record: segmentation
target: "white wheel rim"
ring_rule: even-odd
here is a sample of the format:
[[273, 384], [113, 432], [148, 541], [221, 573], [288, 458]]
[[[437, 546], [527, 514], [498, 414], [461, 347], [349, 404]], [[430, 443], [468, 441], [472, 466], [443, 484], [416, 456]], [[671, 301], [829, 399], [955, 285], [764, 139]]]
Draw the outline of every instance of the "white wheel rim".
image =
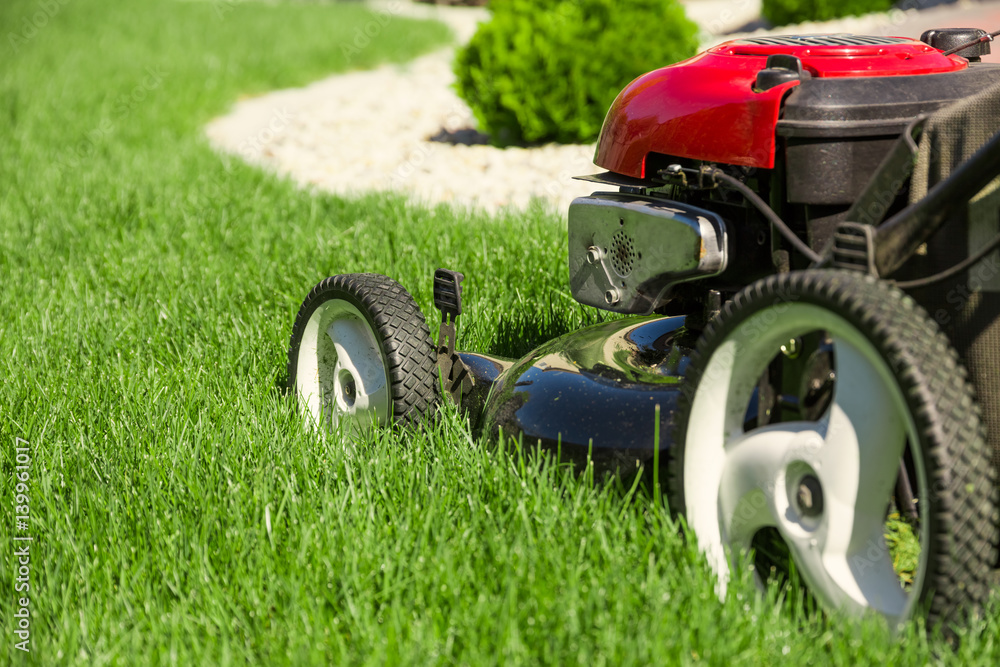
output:
[[[718, 578], [719, 594], [724, 596], [732, 559], [748, 548], [757, 529], [774, 526], [787, 544], [804, 581], [824, 607], [858, 614], [871, 609], [896, 622], [910, 615], [914, 596], [902, 589], [883, 535], [886, 511], [907, 440], [916, 442], [916, 429], [900, 388], [879, 352], [852, 324], [828, 310], [810, 304], [784, 303], [759, 311], [731, 333], [711, 357], [694, 396], [685, 443], [683, 479], [687, 519]], [[754, 387], [783, 342], [822, 329], [833, 338], [836, 378], [832, 404], [818, 421], [779, 423], [743, 432], [744, 418]], [[823, 487], [823, 509], [818, 517], [805, 516], [794, 497], [804, 474], [814, 475]], [[925, 515], [927, 483], [919, 456], [914, 456], [919, 490], [917, 507]], [[927, 559], [921, 557], [910, 591], [920, 591]], [[921, 552], [927, 554], [927, 530], [921, 530]]]
[[386, 363], [375, 333], [361, 312], [349, 302], [339, 299], [332, 299], [321, 304], [310, 317], [304, 329], [297, 358], [295, 386], [301, 408], [313, 426], [321, 426], [345, 432], [357, 432], [369, 425], [382, 425], [387, 421], [390, 410], [389, 384]]

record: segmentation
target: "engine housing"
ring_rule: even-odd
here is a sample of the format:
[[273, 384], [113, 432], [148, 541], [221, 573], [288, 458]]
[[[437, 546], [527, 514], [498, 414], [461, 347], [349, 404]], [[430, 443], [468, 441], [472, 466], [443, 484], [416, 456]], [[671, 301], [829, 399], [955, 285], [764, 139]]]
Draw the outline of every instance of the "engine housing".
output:
[[859, 194], [893, 142], [916, 116], [934, 111], [1000, 80], [1000, 64], [972, 63], [960, 55], [945, 56], [942, 51], [912, 38], [841, 35], [813, 35], [750, 38], [726, 42], [686, 61], [642, 75], [626, 87], [609, 110], [598, 142], [595, 164], [611, 172], [638, 179], [656, 178], [656, 172], [678, 158], [749, 168], [786, 170], [789, 202], [808, 204], [850, 204]]

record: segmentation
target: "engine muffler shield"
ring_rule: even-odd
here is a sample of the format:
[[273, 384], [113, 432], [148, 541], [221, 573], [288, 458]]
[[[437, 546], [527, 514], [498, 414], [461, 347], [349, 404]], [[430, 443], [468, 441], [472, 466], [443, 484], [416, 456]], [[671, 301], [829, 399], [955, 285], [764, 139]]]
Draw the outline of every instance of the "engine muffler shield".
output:
[[580, 303], [619, 313], [648, 314], [670, 298], [670, 290], [677, 283], [718, 274], [726, 268], [727, 258], [724, 221], [715, 213], [673, 201], [651, 197], [613, 193], [597, 193], [575, 199], [569, 208], [569, 266], [571, 290], [574, 298]]

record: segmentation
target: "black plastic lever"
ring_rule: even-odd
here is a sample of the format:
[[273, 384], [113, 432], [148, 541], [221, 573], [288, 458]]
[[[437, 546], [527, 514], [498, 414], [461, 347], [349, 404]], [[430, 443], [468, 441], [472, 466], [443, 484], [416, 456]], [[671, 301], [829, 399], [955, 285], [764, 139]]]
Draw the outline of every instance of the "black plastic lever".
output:
[[464, 279], [464, 275], [460, 272], [444, 269], [436, 269], [434, 276], [434, 283], [433, 290], [435, 307], [442, 312], [442, 321], [446, 322], [455, 320], [462, 313], [461, 294], [461, 283]]
[[456, 328], [456, 320], [462, 311], [461, 296], [461, 282], [465, 279], [462, 273], [445, 269], [436, 269], [434, 276], [434, 285], [433, 290], [435, 307], [442, 312], [442, 322], [439, 333], [438, 350], [438, 366], [445, 392], [461, 407], [463, 395], [468, 395], [474, 385], [474, 380], [455, 349], [457, 335]]

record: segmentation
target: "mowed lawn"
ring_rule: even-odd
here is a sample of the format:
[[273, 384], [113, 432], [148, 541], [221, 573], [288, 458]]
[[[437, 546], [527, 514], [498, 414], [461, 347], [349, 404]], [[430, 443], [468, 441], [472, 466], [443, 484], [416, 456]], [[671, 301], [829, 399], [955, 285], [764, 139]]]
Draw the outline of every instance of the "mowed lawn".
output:
[[[358, 4], [149, 0], [1, 0], [0, 19], [0, 437], [3, 480], [0, 528], [3, 664], [575, 664], [598, 665], [679, 664], [1000, 664], [1000, 609], [964, 630], [958, 653], [915, 623], [897, 636], [878, 623], [819, 618], [773, 588], [761, 597], [745, 573], [719, 603], [708, 570], [655, 492], [570, 471], [550, 460], [477, 441], [452, 407], [425, 431], [386, 431], [349, 446], [304, 429], [284, 391], [287, 340], [297, 307], [312, 285], [330, 274], [366, 271], [387, 273], [409, 287], [437, 330], [431, 304], [431, 272], [440, 265], [463, 270], [468, 307], [461, 321], [461, 347], [512, 356], [599, 317], [568, 298], [564, 226], [559, 217], [543, 211], [491, 218], [483, 214], [418, 207], [386, 194], [348, 200], [306, 191], [210, 149], [201, 128], [240, 97], [308, 82], [347, 68], [409, 59], [451, 39], [445, 27], [393, 17], [359, 53], [343, 49], [373, 17]], [[29, 529], [15, 528], [15, 454], [20, 438], [29, 444]], [[30, 535], [30, 592], [16, 594], [15, 536]], [[16, 598], [30, 597], [30, 654], [15, 650]]]

